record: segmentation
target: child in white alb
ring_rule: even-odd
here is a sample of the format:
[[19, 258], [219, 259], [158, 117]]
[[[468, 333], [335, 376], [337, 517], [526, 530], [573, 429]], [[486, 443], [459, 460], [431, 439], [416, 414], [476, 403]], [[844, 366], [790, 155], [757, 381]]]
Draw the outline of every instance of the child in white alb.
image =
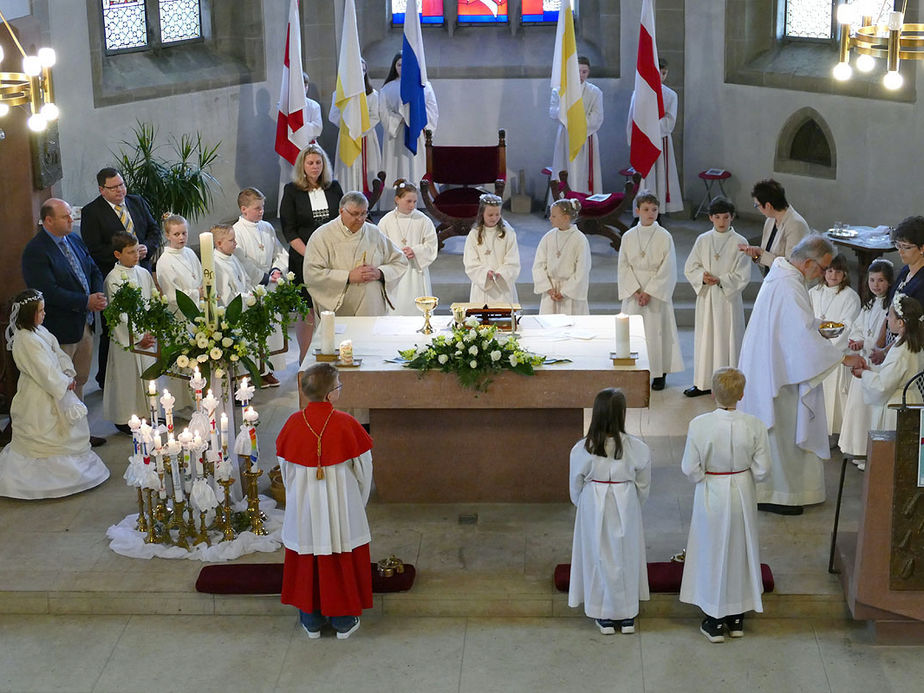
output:
[[591, 254], [589, 244], [584, 234], [575, 226], [574, 221], [580, 213], [581, 206], [579, 200], [563, 199], [555, 202], [550, 206], [549, 220], [555, 227], [544, 235], [538, 246], [532, 270], [535, 293], [542, 296], [539, 310], [539, 314], [589, 315], [588, 294], [591, 264]]
[[770, 467], [769, 443], [765, 425], [756, 417], [736, 410], [737, 403], [743, 397], [745, 382], [744, 374], [734, 368], [720, 368], [713, 376], [711, 387], [718, 409], [693, 419], [689, 426], [681, 467], [683, 472], [696, 486], [679, 601], [698, 605], [706, 615], [699, 630], [711, 642], [723, 642], [726, 628], [731, 637], [742, 637], [744, 613], [750, 611], [762, 612], [763, 585], [760, 566], [756, 492], [755, 483], [768, 475]]
[[471, 281], [470, 302], [482, 305], [513, 304], [518, 302], [516, 283], [520, 270], [520, 261], [516, 235], [512, 227], [503, 220], [501, 214], [502, 198], [492, 194], [482, 194], [476, 220], [466, 239], [463, 257], [465, 272]]

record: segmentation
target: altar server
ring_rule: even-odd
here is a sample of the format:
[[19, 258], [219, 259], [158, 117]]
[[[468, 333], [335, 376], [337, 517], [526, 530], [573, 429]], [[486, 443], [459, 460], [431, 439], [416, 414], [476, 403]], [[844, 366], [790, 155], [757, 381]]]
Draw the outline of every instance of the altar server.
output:
[[732, 228], [735, 211], [734, 203], [718, 196], [709, 205], [709, 219], [714, 224], [711, 230], [697, 237], [684, 268], [684, 273], [696, 294], [694, 358], [694, 383], [682, 393], [690, 398], [709, 394], [713, 373], [719, 368], [737, 365], [745, 326], [742, 293], [751, 279], [751, 268], [747, 257], [738, 251], [737, 245], [747, 241]]
[[388, 292], [393, 305], [387, 312], [398, 315], [415, 315], [419, 313], [415, 303], [416, 297], [432, 295], [429, 267], [437, 257], [438, 239], [434, 225], [430, 218], [416, 209], [418, 194], [416, 187], [400, 178], [395, 184], [394, 193], [395, 209], [384, 215], [378, 224], [379, 229], [404, 253], [409, 265], [407, 272], [394, 284], [388, 287]]
[[825, 497], [822, 460], [827, 459], [830, 451], [822, 390], [819, 386], [824, 377], [841, 362], [852, 367], [862, 364], [862, 358], [856, 355], [845, 356], [818, 333], [819, 322], [814, 316], [805, 283], [821, 278], [835, 253], [833, 244], [821, 235], [810, 235], [797, 244], [789, 258], [777, 258], [761, 287], [743, 338], [739, 367], [749, 382], [739, 409], [759, 417], [769, 431], [772, 472], [766, 480], [758, 484], [758, 509], [788, 515], [802, 514], [804, 505], [824, 502]]
[[[351, 166], [347, 166], [339, 156], [339, 137], [334, 160], [334, 176], [346, 190], [359, 190], [366, 192], [372, 191], [372, 185], [379, 171], [383, 170], [381, 147], [376, 129], [380, 119], [380, 103], [379, 92], [373, 88], [367, 73], [366, 60], [361, 60], [366, 90], [366, 99], [370, 128], [363, 134], [360, 154]], [[340, 127], [341, 113], [336, 104], [336, 91], [331, 99], [331, 105], [328, 118], [335, 126]]]
[[570, 497], [576, 508], [568, 604], [571, 608], [584, 604], [585, 614], [594, 620], [602, 634], [614, 634], [617, 627], [625, 634], [635, 632], [635, 619], [639, 612], [639, 601], [649, 599], [645, 543], [641, 507], [649, 494], [651, 456], [647, 444], [625, 432], [626, 399], [622, 390], [606, 387], [595, 398], [587, 436], [575, 444], [570, 453]]
[[469, 301], [481, 305], [518, 303], [516, 282], [520, 272], [520, 257], [515, 233], [512, 227], [502, 219], [501, 209], [503, 202], [500, 196], [485, 193], [479, 197], [479, 207], [475, 222], [466, 239], [463, 255], [465, 272], [472, 282]]
[[[848, 327], [840, 336], [829, 341], [844, 354], [848, 354], [849, 328], [859, 315], [861, 306], [859, 296], [849, 285], [849, 277], [846, 259], [842, 254], [833, 258], [824, 275], [824, 281], [812, 287], [809, 291], [815, 317], [822, 321], [831, 321], [841, 323]], [[840, 434], [849, 383], [851, 376], [848, 368], [844, 366], [835, 369], [823, 380], [823, 386], [828, 432], [828, 436]]]
[[532, 270], [535, 293], [541, 295], [539, 314], [589, 315], [588, 299], [589, 277], [591, 266], [591, 252], [586, 236], [575, 226], [574, 221], [580, 213], [581, 205], [577, 199], [556, 200], [550, 207], [549, 220], [555, 227], [544, 235], [538, 246]]
[[86, 406], [74, 394], [76, 371], [71, 360], [61, 349], [56, 339], [43, 325], [45, 313], [43, 295], [35, 289], [27, 289], [13, 299], [6, 335], [6, 344], [19, 371], [17, 390], [10, 407], [11, 441], [0, 453], [0, 496], [24, 499], [56, 498], [77, 493], [95, 487], [108, 479], [110, 472], [91, 448]]
[[578, 56], [578, 66], [581, 94], [586, 121], [587, 139], [573, 160], [570, 159], [568, 130], [560, 121], [560, 96], [557, 88], [552, 90], [549, 117], [559, 123], [553, 155], [552, 169], [554, 178], [558, 180], [559, 172], [565, 169], [568, 173], [568, 183], [571, 190], [591, 194], [601, 193], [603, 189], [598, 132], [603, 125], [604, 115], [602, 91], [595, 85], [587, 81], [591, 70], [590, 61], [586, 56]]
[[664, 390], [667, 374], [684, 370], [672, 300], [676, 281], [676, 257], [673, 241], [669, 232], [657, 223], [660, 203], [656, 196], [648, 192], [644, 192], [636, 198], [634, 204], [639, 223], [623, 235], [618, 260], [618, 295], [622, 301], [622, 313], [642, 315], [644, 324], [653, 390]]
[[[130, 336], [136, 340], [134, 345], [141, 349], [152, 349], [156, 340], [152, 334], [130, 334], [125, 316], [116, 325], [110, 324], [110, 333], [114, 346], [109, 350], [103, 395], [103, 417], [113, 422], [119, 431], [130, 435], [131, 431], [127, 424], [132, 415], [147, 410], [146, 385], [140, 375], [154, 363], [154, 357], [133, 353], [127, 350], [131, 345]], [[113, 252], [117, 262], [106, 278], [104, 283], [107, 299], [110, 303], [118, 290], [124, 283], [131, 283], [139, 287], [143, 298], [150, 299], [154, 288], [153, 278], [147, 270], [139, 265], [139, 248], [137, 238], [125, 232], [117, 232], [112, 236]]]
[[214, 225], [210, 230], [214, 237], [215, 290], [218, 304], [225, 307], [237, 296], [250, 292], [253, 287], [249, 280], [246, 269], [235, 255], [237, 246], [235, 229], [231, 226], [226, 224]]
[[[850, 330], [848, 344], [848, 348], [868, 360], [876, 345], [877, 338], [885, 324], [889, 305], [888, 295], [894, 280], [894, 268], [891, 262], [880, 257], [871, 263], [868, 271], [867, 282], [870, 294]], [[870, 406], [864, 402], [861, 379], [850, 377], [841, 432], [838, 441], [838, 446], [861, 470], [865, 470], [865, 460], [871, 416]]]
[[314, 232], [308, 241], [304, 264], [304, 277], [316, 311], [330, 310], [341, 316], [380, 316], [385, 314], [389, 301], [386, 287], [395, 284], [408, 269], [408, 261], [402, 251], [373, 224], [367, 222], [368, 202], [362, 192], [352, 191], [345, 194], [339, 204], [339, 217], [323, 225]]
[[745, 388], [745, 376], [736, 368], [719, 368], [710, 383], [718, 409], [690, 421], [681, 467], [683, 472], [696, 486], [679, 601], [698, 605], [705, 614], [700, 630], [710, 642], [723, 642], [725, 629], [733, 637], [742, 637], [744, 613], [750, 611], [762, 612], [763, 585], [760, 564], [755, 482], [766, 478], [770, 466], [769, 443], [765, 426], [758, 418], [735, 410]]
[[266, 285], [276, 282], [288, 266], [289, 260], [287, 251], [278, 238], [272, 224], [263, 220], [265, 205], [265, 197], [261, 191], [252, 187], [246, 187], [238, 194], [238, 204], [241, 216], [233, 226], [236, 245], [234, 256], [238, 258], [247, 273], [249, 285], [254, 286], [258, 284]]
[[286, 504], [282, 535], [285, 552], [281, 602], [299, 608], [301, 625], [310, 639], [320, 638], [322, 629], [328, 622], [340, 639], [346, 639], [359, 628], [362, 610], [373, 607], [369, 545], [371, 537], [365, 510], [372, 485], [372, 439], [352, 416], [334, 409], [342, 388], [336, 368], [331, 363], [312, 364], [301, 373], [300, 388], [309, 401], [306, 408], [290, 416], [277, 438], [276, 449], [286, 493]]

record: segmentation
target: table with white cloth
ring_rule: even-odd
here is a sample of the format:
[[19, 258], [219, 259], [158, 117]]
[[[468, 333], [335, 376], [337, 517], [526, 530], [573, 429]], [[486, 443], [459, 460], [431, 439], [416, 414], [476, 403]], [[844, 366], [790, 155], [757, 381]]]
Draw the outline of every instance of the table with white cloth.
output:
[[[523, 316], [518, 331], [522, 348], [547, 357], [569, 359], [568, 363], [542, 365], [532, 377], [506, 371], [494, 376], [486, 393], [460, 387], [455, 374], [432, 371], [425, 374], [385, 360], [397, 358], [399, 350], [430, 342], [430, 337], [418, 333], [423, 317], [336, 317], [336, 342], [352, 339], [355, 358], [362, 359], [361, 367], [340, 369], [342, 388], [338, 409], [368, 410], [378, 499], [387, 502], [530, 502], [567, 501], [569, 452], [574, 443], [584, 435], [584, 409], [592, 407], [596, 393], [604, 387], [622, 387], [630, 407], [648, 407], [650, 375], [641, 316], [630, 317], [630, 348], [639, 358], [633, 366], [614, 366], [610, 356], [615, 346], [615, 319], [613, 315], [587, 316]], [[433, 316], [434, 336], [447, 333], [450, 316]], [[321, 344], [318, 331], [301, 369], [315, 363], [314, 349]]]

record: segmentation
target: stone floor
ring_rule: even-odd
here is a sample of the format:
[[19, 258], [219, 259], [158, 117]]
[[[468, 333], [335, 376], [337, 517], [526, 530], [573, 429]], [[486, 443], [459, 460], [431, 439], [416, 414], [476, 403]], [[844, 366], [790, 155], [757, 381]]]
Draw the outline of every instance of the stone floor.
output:
[[[748, 637], [721, 646], [708, 644], [698, 632], [697, 609], [679, 603], [675, 595], [656, 595], [642, 607], [640, 632], [633, 636], [603, 636], [551, 585], [554, 565], [569, 561], [574, 510], [569, 504], [489, 504], [409, 505], [369, 502], [373, 559], [393, 553], [417, 567], [418, 581], [409, 593], [377, 596], [358, 633], [347, 642], [308, 641], [278, 597], [218, 597], [194, 592], [200, 562], [126, 559], [109, 551], [104, 530], [135, 510], [135, 494], [121, 482], [131, 441], [100, 419], [101, 393], [91, 385], [87, 395], [93, 433], [109, 437], [100, 453], [113, 475], [102, 487], [68, 499], [28, 502], [0, 498], [0, 691], [199, 689], [290, 690], [324, 682], [341, 691], [368, 689], [370, 684], [419, 691], [616, 689], [649, 691], [739, 689], [786, 691], [914, 690], [924, 671], [918, 648], [871, 647], [863, 626], [849, 620], [838, 580], [826, 571], [839, 463], [825, 465], [829, 500], [796, 518], [760, 514], [761, 558], [773, 568], [777, 591], [765, 597], [765, 614], [748, 621]], [[653, 448], [652, 493], [643, 511], [649, 561], [664, 560], [684, 546], [694, 490], [678, 470], [689, 419], [712, 408], [708, 398], [689, 400], [680, 394], [693, 377], [690, 369], [668, 377], [668, 389], [652, 393], [650, 409], [629, 411], [628, 428]], [[272, 450], [275, 435], [297, 405], [294, 382], [296, 356], [293, 343], [281, 375], [282, 388], [258, 392], [254, 403], [261, 414], [261, 450]], [[855, 530], [862, 472], [848, 468], [841, 528]], [[453, 283], [461, 267], [461, 256], [448, 245], [433, 271], [435, 288]], [[532, 251], [548, 224], [537, 216], [515, 222], [525, 255]], [[616, 268], [612, 250], [595, 248], [594, 266]], [[692, 356], [692, 329], [681, 327], [682, 352], [688, 365]], [[239, 562], [281, 561], [279, 553], [244, 556]], [[459, 524], [459, 514], [478, 513], [478, 524]], [[531, 263], [524, 260], [524, 282]], [[324, 657], [306, 657], [313, 650]]]

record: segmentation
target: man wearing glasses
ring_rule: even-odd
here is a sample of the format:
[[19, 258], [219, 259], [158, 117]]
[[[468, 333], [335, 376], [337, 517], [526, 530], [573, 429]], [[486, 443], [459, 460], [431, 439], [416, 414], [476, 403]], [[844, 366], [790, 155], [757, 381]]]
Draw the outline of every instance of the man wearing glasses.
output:
[[[141, 196], [127, 193], [126, 185], [120, 172], [113, 168], [103, 168], [97, 174], [99, 196], [81, 208], [80, 234], [92, 257], [105, 278], [116, 263], [112, 247], [112, 237], [117, 232], [127, 232], [135, 236], [139, 242], [140, 264], [149, 271], [160, 242], [161, 230], [154, 218], [147, 202]], [[103, 320], [98, 357], [97, 381], [101, 389], [104, 383], [109, 344], [108, 331]]]
[[737, 409], [758, 417], [767, 426], [770, 443], [771, 471], [767, 479], [757, 484], [758, 509], [785, 515], [802, 515], [804, 505], [822, 503], [825, 499], [823, 463], [830, 453], [822, 380], [842, 363], [852, 367], [863, 363], [863, 358], [855, 354], [845, 356], [818, 332], [819, 322], [814, 315], [806, 285], [822, 278], [836, 251], [831, 242], [821, 235], [814, 234], [806, 237], [795, 246], [788, 258], [777, 257], [761, 287], [743, 338], [739, 366], [747, 380], [743, 398]]
[[303, 275], [317, 312], [328, 310], [342, 316], [380, 316], [385, 314], [388, 301], [387, 288], [393, 285], [407, 270], [408, 262], [402, 251], [373, 224], [367, 222], [368, 202], [362, 192], [352, 191], [345, 194], [339, 203], [339, 217], [319, 227], [311, 236], [306, 247]]
[[760, 245], [754, 246], [743, 244], [738, 249], [750, 256], [754, 263], [758, 264], [763, 275], [767, 274], [775, 259], [779, 257], [789, 257], [794, 247], [812, 231], [802, 216], [789, 205], [782, 184], [772, 179], [760, 180], [753, 186], [752, 193], [754, 205], [766, 218], [763, 229]]

